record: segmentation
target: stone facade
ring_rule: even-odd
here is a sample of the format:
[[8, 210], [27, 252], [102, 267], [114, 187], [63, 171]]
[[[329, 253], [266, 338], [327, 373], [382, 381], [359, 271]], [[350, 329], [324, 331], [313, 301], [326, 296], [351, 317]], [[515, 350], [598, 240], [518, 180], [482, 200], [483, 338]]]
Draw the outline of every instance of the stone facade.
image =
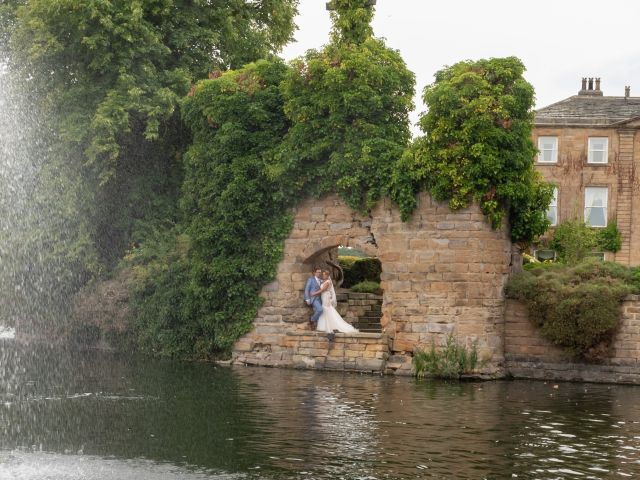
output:
[[[557, 156], [556, 162], [544, 162], [544, 157], [538, 157], [536, 168], [546, 180], [555, 183], [558, 187], [557, 212], [558, 222], [573, 218], [584, 218], [585, 187], [604, 187], [608, 188], [607, 211], [608, 221], [616, 221], [622, 237], [622, 249], [615, 254], [607, 253], [607, 260], [614, 260], [626, 265], [640, 265], [640, 180], [634, 175], [640, 162], [640, 97], [622, 96], [618, 97], [604, 96], [597, 81], [597, 89], [587, 88], [584, 82], [579, 94], [536, 111], [534, 139], [537, 145], [540, 137], [556, 138]], [[588, 163], [588, 143], [590, 137], [599, 137], [609, 139], [605, 163]]]
[[529, 320], [527, 310], [523, 304], [514, 300], [507, 300], [505, 311], [505, 358], [507, 371], [516, 378], [531, 378], [626, 383], [640, 384], [640, 295], [630, 295], [623, 303], [619, 330], [616, 334], [611, 358], [600, 364], [588, 364], [571, 362], [563, 351], [540, 336], [539, 332]]
[[[308, 321], [311, 311], [302, 301], [302, 292], [313, 265], [324, 262], [340, 246], [354, 247], [380, 259], [382, 265], [381, 286], [384, 292], [381, 323], [382, 333], [375, 337], [362, 333], [337, 336], [345, 346], [345, 358], [363, 351], [381, 352], [375, 371], [396, 371], [406, 373], [410, 370], [410, 357], [415, 349], [443, 343], [450, 333], [469, 346], [476, 341], [481, 357], [487, 361], [486, 372], [499, 372], [503, 362], [503, 287], [510, 270], [511, 245], [505, 228], [494, 232], [477, 206], [455, 212], [423, 193], [410, 222], [402, 222], [397, 208], [388, 200], [381, 201], [370, 216], [362, 216], [348, 207], [337, 197], [333, 196], [319, 200], [307, 200], [296, 209], [294, 228], [285, 243], [284, 258], [278, 268], [277, 279], [263, 289], [264, 304], [254, 322], [254, 329], [237, 342], [233, 356], [234, 363], [368, 370], [374, 366], [372, 361], [364, 367], [355, 363], [338, 364], [321, 358], [329, 359], [328, 346], [302, 345], [326, 340], [320, 334], [309, 332]], [[378, 346], [371, 348], [372, 337]]]

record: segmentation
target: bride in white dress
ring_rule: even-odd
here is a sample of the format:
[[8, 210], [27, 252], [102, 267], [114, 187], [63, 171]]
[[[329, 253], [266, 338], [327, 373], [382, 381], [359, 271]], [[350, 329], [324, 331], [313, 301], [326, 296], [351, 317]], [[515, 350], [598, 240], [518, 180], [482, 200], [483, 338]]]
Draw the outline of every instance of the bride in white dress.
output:
[[322, 273], [323, 281], [320, 288], [322, 305], [323, 309], [317, 325], [317, 331], [322, 331], [330, 333], [337, 332], [347, 333], [359, 331], [343, 319], [336, 309], [337, 301], [335, 292], [329, 272], [325, 269]]

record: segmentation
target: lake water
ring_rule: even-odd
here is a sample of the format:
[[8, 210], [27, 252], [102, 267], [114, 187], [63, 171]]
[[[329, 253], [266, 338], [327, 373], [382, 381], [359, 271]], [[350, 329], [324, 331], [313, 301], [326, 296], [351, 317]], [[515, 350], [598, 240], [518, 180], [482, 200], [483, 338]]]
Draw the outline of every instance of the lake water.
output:
[[146, 480], [273, 479], [371, 479], [450, 478], [489, 479], [640, 478], [640, 387], [519, 381], [479, 383], [451, 383], [366, 375], [253, 368], [230, 368], [211, 365], [119, 357], [95, 352], [83, 353], [46, 349], [16, 348], [11, 341], [0, 342], [0, 479]]

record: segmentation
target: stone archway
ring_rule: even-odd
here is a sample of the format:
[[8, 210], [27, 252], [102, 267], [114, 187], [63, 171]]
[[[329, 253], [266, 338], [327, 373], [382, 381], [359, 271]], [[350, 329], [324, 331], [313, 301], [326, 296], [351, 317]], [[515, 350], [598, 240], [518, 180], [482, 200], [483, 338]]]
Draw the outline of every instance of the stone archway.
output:
[[310, 311], [303, 301], [303, 292], [305, 283], [316, 263], [327, 265], [327, 260], [337, 262], [334, 253], [340, 245], [354, 247], [372, 256], [378, 256], [378, 248], [371, 230], [371, 218], [363, 217], [351, 209], [336, 197], [330, 197], [320, 202], [306, 202], [296, 210], [293, 232], [285, 242], [284, 258], [278, 268], [276, 279], [264, 288], [262, 296], [266, 299], [254, 322], [257, 329], [275, 331], [274, 325], [278, 325], [285, 331], [296, 331], [308, 329], [307, 323]]
[[[348, 207], [336, 196], [303, 202], [296, 210], [293, 230], [285, 242], [284, 257], [278, 267], [276, 279], [264, 288], [262, 294], [265, 300], [254, 321], [254, 330], [237, 341], [233, 359], [239, 363], [382, 371], [387, 370], [409, 372], [411, 355], [415, 348], [426, 348], [433, 342], [443, 344], [448, 334], [454, 334], [458, 340], [468, 344], [477, 342], [481, 357], [488, 360], [489, 369], [499, 369], [503, 359], [504, 300], [502, 290], [510, 270], [511, 248], [506, 229], [493, 231], [477, 206], [454, 212], [423, 194], [410, 222], [402, 222], [397, 208], [388, 200], [382, 200], [369, 216], [362, 216]], [[303, 301], [303, 289], [312, 267], [313, 259], [325, 256], [339, 245], [354, 247], [379, 259], [382, 264], [381, 287], [384, 292], [382, 310], [382, 334], [359, 334], [342, 340], [342, 351], [308, 328], [310, 311]], [[342, 357], [334, 358], [338, 349]]]
[[[379, 288], [367, 291], [357, 290], [352, 291], [351, 287], [364, 280], [372, 281], [379, 285], [382, 265], [377, 256], [377, 247], [373, 246], [367, 249], [368, 253], [358, 249], [353, 249], [363, 257], [356, 261], [344, 263], [339, 251], [345, 245], [331, 245], [309, 256], [304, 262], [308, 267], [309, 273], [317, 268], [328, 269], [331, 273], [337, 295], [337, 309], [343, 319], [363, 333], [382, 332], [381, 319], [382, 315], [383, 299]], [[344, 271], [342, 265], [346, 265]]]

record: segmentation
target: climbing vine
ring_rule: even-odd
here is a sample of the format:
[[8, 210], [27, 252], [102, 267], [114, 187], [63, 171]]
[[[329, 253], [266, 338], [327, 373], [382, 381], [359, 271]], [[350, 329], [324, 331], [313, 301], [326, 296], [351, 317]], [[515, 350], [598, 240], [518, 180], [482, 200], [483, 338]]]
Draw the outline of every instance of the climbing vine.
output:
[[[321, 51], [311, 50], [303, 57], [295, 61], [283, 85], [286, 113], [291, 120], [292, 126], [283, 145], [287, 161], [286, 168], [295, 173], [297, 178], [308, 183], [308, 191], [318, 196], [331, 192], [338, 192], [351, 207], [365, 212], [371, 209], [377, 201], [388, 193], [388, 182], [394, 165], [410, 140], [409, 113], [413, 107], [414, 76], [407, 68], [399, 53], [386, 47], [383, 41], [372, 37], [369, 23], [372, 14], [366, 0], [353, 1], [335, 0], [333, 4], [334, 28], [332, 34], [332, 42]], [[353, 4], [360, 4], [361, 8], [353, 8]]]
[[533, 88], [522, 76], [524, 69], [522, 62], [514, 57], [474, 61], [464, 61], [437, 72], [435, 82], [425, 88], [423, 98], [429, 110], [420, 119], [420, 126], [425, 135], [417, 139], [403, 157], [394, 174], [393, 195], [406, 219], [415, 207], [415, 193], [421, 190], [428, 190], [436, 200], [447, 201], [453, 210], [468, 207], [473, 201], [478, 202], [494, 228], [501, 227], [505, 214], [510, 222], [512, 240], [520, 242], [528, 242], [545, 231], [549, 226], [545, 213], [552, 197], [552, 186], [544, 183], [534, 169], [535, 148], [531, 136], [533, 124]]

